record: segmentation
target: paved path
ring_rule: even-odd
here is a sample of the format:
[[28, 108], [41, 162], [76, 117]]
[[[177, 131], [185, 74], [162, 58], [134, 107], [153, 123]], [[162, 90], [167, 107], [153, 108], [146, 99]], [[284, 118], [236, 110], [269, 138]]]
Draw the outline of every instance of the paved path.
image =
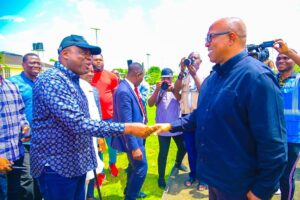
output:
[[[195, 182], [190, 188], [186, 188], [184, 185], [184, 181], [188, 178], [188, 173], [180, 171], [173, 169], [170, 176], [165, 192], [163, 193], [162, 200], [190, 200], [197, 199], [208, 200], [208, 191], [201, 191], [201, 192], [196, 189], [197, 184]], [[296, 182], [296, 192], [295, 190], [294, 200], [300, 200], [300, 163], [299, 161], [295, 176]], [[188, 166], [187, 160], [187, 156], [186, 155], [182, 163]], [[274, 200], [278, 200], [280, 199], [280, 195], [276, 195], [271, 199]]]

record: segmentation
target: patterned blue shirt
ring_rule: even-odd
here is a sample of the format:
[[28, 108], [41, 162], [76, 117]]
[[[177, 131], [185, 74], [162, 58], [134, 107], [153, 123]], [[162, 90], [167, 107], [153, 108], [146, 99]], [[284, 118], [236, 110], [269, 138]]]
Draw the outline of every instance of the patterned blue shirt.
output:
[[53, 68], [46, 71], [37, 78], [33, 90], [33, 120], [30, 158], [31, 156], [31, 174], [35, 177], [39, 177], [42, 172], [45, 165], [49, 165], [52, 169], [62, 176], [67, 177], [74, 177], [83, 175], [87, 172], [96, 168], [97, 165], [95, 153], [92, 143], [92, 136], [100, 137], [104, 137], [123, 134], [124, 128], [124, 124], [120, 123], [110, 123], [102, 121], [90, 119], [87, 100], [79, 85], [79, 76], [64, 66], [57, 62]]
[[[22, 98], [23, 101], [25, 105], [25, 109], [24, 111], [27, 119], [30, 125], [32, 122], [32, 89], [34, 85], [34, 81], [27, 77], [24, 72], [21, 72], [19, 75], [13, 76], [7, 79], [9, 80], [17, 85], [21, 94]], [[30, 142], [24, 142], [24, 144], [30, 144]]]
[[0, 156], [6, 158], [11, 161], [16, 161], [24, 155], [24, 148], [20, 140], [21, 134], [21, 127], [24, 125], [28, 125], [24, 112], [24, 104], [18, 89], [16, 85], [12, 83], [8, 80], [4, 80], [0, 74], [0, 112], [1, 116], [0, 125], [1, 126], [0, 131]]

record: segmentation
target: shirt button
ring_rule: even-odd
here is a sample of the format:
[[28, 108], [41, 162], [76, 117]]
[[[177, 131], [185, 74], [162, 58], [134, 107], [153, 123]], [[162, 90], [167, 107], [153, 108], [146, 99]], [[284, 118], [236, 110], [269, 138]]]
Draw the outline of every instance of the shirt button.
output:
[[207, 112], [210, 110], [207, 108], [206, 111]]
[[202, 131], [206, 129], [205, 128], [203, 125], [201, 128]]

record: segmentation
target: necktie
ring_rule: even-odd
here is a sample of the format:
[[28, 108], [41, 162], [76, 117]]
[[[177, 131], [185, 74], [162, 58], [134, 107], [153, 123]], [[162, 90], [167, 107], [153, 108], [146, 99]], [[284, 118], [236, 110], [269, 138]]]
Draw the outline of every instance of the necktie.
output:
[[145, 123], [145, 118], [146, 116], [144, 108], [141, 97], [140, 98], [139, 92], [137, 87], [135, 87], [134, 90], [137, 96], [139, 104], [143, 114], [144, 121]]

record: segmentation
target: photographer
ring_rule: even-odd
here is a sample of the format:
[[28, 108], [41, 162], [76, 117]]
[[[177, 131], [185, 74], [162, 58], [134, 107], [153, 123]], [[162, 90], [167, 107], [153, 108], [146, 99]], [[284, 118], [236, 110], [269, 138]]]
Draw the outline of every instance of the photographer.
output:
[[281, 39], [276, 39], [274, 47], [278, 52], [276, 60], [276, 66], [279, 72], [277, 76], [281, 90], [284, 102], [284, 109], [286, 124], [287, 133], [288, 151], [288, 163], [286, 168], [280, 180], [281, 200], [289, 200], [293, 199], [295, 187], [294, 173], [295, 171], [300, 154], [300, 133], [299, 124], [300, 120], [299, 113], [299, 101], [298, 94], [300, 91], [299, 78], [300, 80], [300, 74], [294, 70], [295, 63], [296, 64], [300, 65], [300, 55], [294, 50], [289, 48], [287, 44]]
[[[181, 59], [180, 64], [181, 71], [174, 85], [174, 89], [175, 93], [181, 93], [180, 108], [181, 106], [182, 117], [193, 112], [193, 110], [197, 108], [197, 102], [200, 89], [201, 83], [199, 76], [199, 68], [202, 61], [199, 53], [193, 52], [189, 54], [188, 59], [184, 57]], [[195, 142], [195, 131], [185, 131], [183, 132], [186, 149], [188, 154], [188, 158], [190, 169], [189, 177], [184, 183], [185, 187], [190, 187], [196, 180], [197, 152]], [[198, 179], [197, 190], [206, 190], [207, 186], [204, 182], [202, 183]]]
[[[161, 81], [156, 84], [156, 88], [151, 96], [148, 101], [148, 105], [151, 107], [156, 104], [156, 123], [160, 123], [171, 122], [179, 118], [181, 113], [179, 103], [181, 97], [179, 93], [175, 94], [173, 88], [172, 81], [173, 73], [170, 68], [163, 68], [161, 75]], [[158, 186], [163, 189], [166, 187], [165, 178], [165, 171], [167, 158], [171, 139], [172, 137], [175, 142], [177, 146], [177, 154], [175, 163], [175, 167], [186, 172], [187, 168], [181, 164], [183, 159], [186, 152], [184, 145], [184, 139], [181, 131], [175, 133], [165, 133], [158, 137], [159, 141], [158, 169], [159, 178], [158, 181]]]

